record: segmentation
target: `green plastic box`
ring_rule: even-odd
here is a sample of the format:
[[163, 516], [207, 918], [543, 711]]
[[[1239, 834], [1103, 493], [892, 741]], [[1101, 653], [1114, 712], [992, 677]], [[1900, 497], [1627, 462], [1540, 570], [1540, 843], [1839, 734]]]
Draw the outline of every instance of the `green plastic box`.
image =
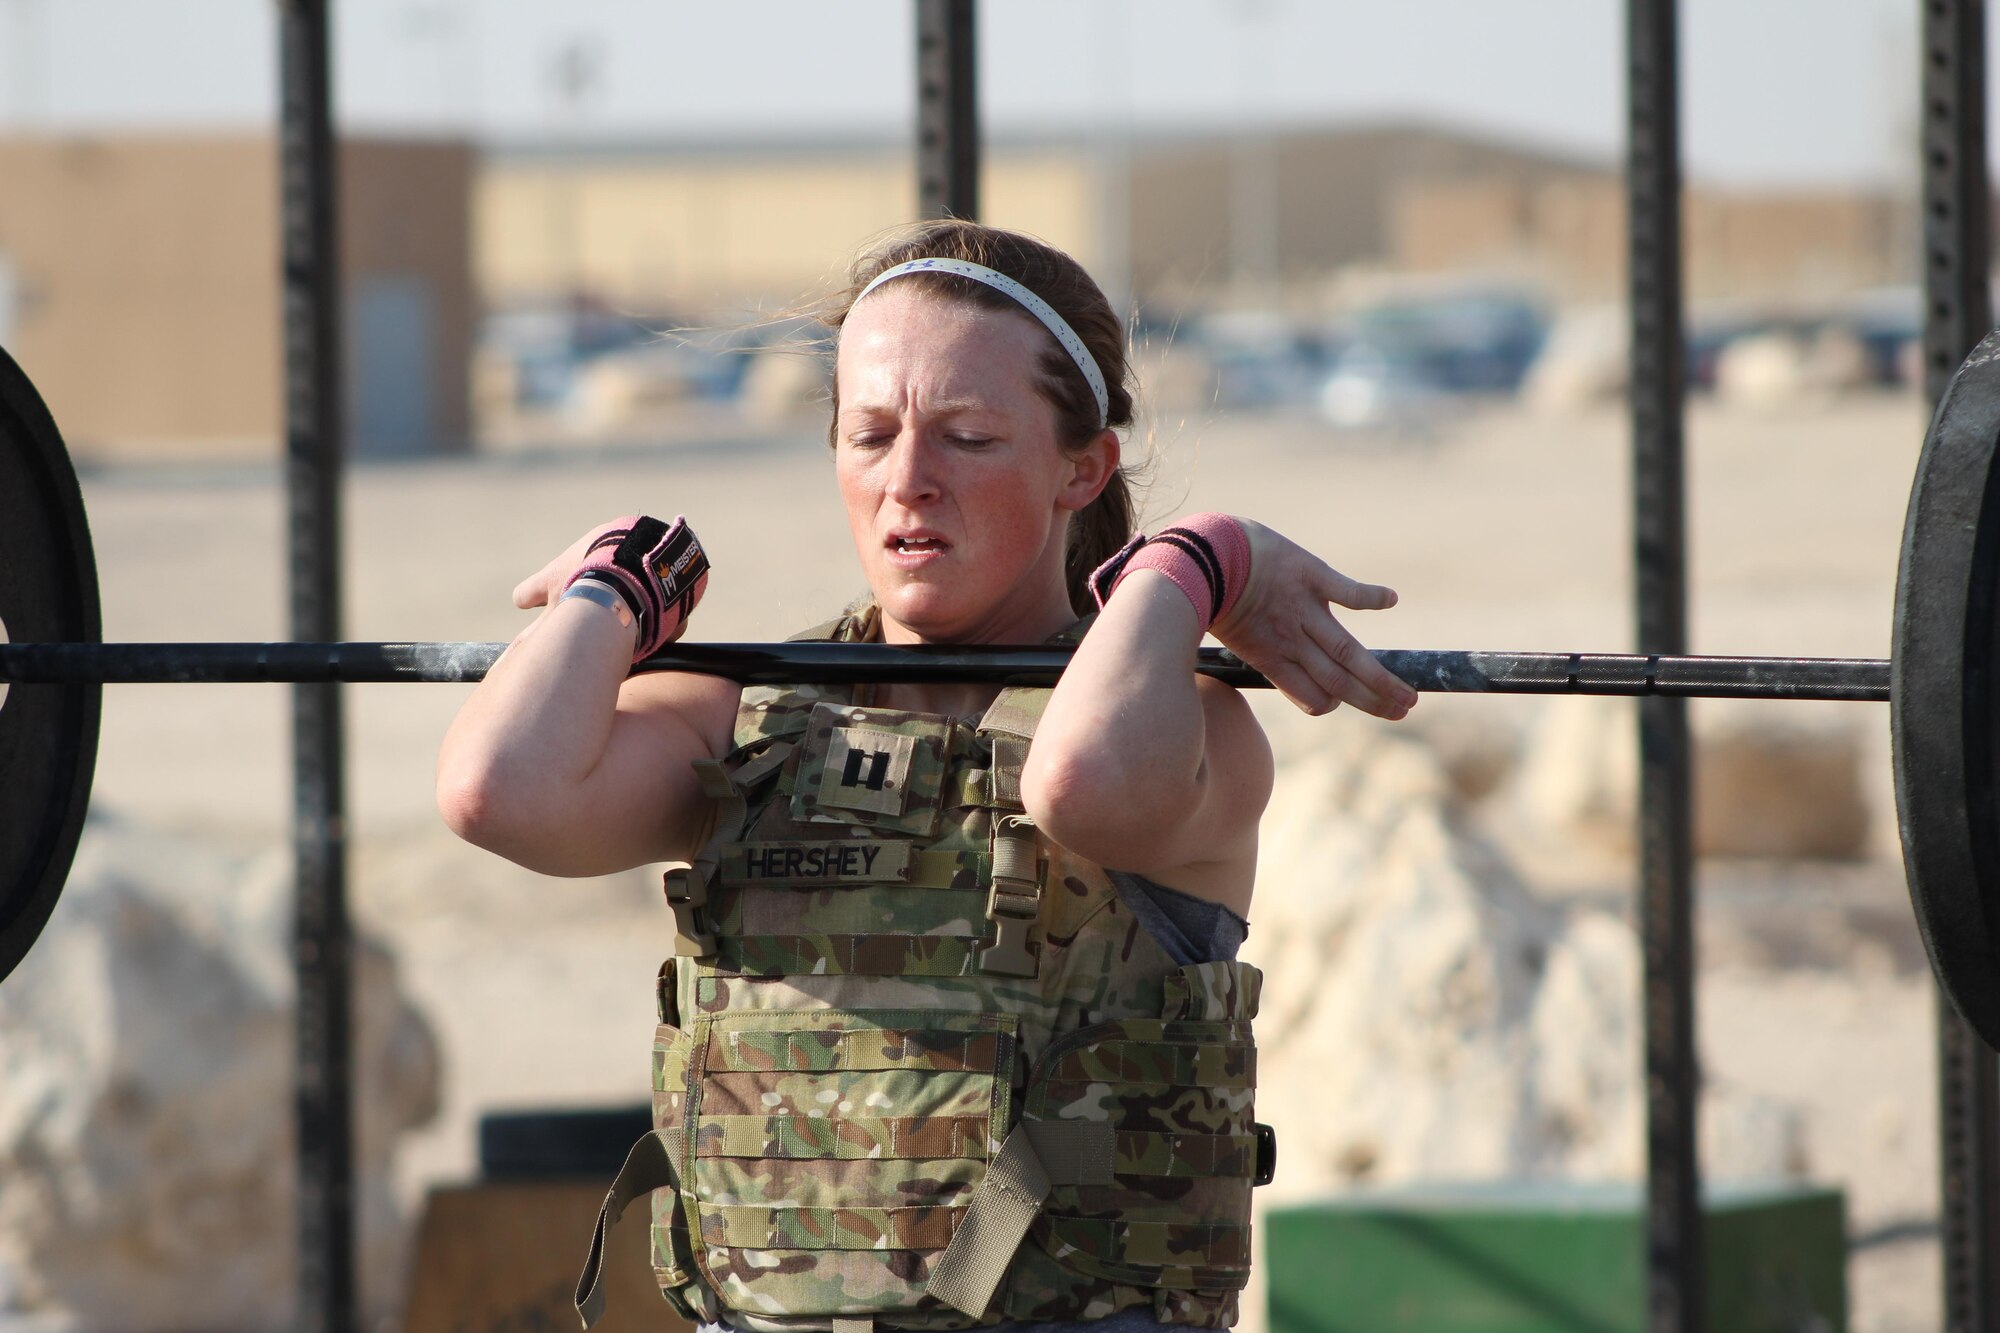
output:
[[[1645, 1333], [1644, 1205], [1637, 1185], [1523, 1182], [1460, 1186], [1428, 1185], [1360, 1192], [1268, 1211], [1262, 1227], [1272, 1333]], [[1782, 1183], [1709, 1186], [1705, 1193], [1708, 1333], [1845, 1333], [1846, 1313], [1844, 1197], [1837, 1189]]]

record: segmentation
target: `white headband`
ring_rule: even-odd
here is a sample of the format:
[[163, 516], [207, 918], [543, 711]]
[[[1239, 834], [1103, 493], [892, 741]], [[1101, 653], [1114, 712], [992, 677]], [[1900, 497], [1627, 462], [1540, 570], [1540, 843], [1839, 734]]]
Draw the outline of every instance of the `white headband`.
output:
[[985, 266], [965, 261], [935, 257], [913, 260], [890, 267], [874, 278], [855, 298], [855, 304], [885, 282], [910, 273], [934, 271], [967, 278], [995, 289], [1012, 298], [1049, 330], [1072, 359], [1088, 383], [1098, 407], [1100, 429], [1108, 423], [1109, 400], [1104, 378], [1093, 357], [1070, 325], [1044, 300], [1026, 286], [1005, 274]]

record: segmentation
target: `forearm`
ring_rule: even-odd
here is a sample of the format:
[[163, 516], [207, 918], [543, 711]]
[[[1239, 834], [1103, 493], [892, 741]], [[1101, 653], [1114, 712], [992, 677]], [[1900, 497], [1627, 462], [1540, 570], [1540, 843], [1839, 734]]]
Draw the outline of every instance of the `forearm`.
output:
[[1194, 669], [1202, 628], [1186, 594], [1158, 572], [1139, 569], [1125, 579], [1099, 615], [1053, 693], [1038, 729], [1023, 776], [1024, 802], [1050, 836], [1081, 855], [1123, 868], [1141, 869], [1144, 862], [1184, 862], [1190, 819], [1203, 805], [1208, 778], [1206, 722]]

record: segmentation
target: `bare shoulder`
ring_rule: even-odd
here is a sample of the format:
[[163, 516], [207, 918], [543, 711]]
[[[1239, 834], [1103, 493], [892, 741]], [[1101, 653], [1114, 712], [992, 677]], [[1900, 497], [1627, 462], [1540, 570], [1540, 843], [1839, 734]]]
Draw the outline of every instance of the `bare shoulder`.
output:
[[1259, 720], [1240, 690], [1206, 676], [1197, 680], [1198, 693], [1202, 703], [1206, 736], [1205, 761], [1213, 775], [1221, 778], [1231, 792], [1231, 814], [1246, 808], [1252, 830], [1269, 798], [1274, 780], [1274, 762], [1271, 747]]
[[1204, 796], [1195, 820], [1203, 831], [1200, 857], [1182, 864], [1162, 867], [1145, 872], [1157, 883], [1222, 905], [1247, 918], [1255, 882], [1258, 824], [1271, 795], [1275, 764], [1267, 737], [1247, 700], [1235, 688], [1203, 677], [1197, 684], [1205, 721]]

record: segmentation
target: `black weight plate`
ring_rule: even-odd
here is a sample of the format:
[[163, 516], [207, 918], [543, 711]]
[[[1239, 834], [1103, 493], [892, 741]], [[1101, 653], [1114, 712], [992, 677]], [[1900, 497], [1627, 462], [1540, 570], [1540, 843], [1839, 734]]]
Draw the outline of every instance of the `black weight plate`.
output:
[[[38, 937], [62, 889], [86, 814], [98, 739], [101, 685], [10, 685], [0, 705], [0, 980], [6, 977]], [[0, 622], [13, 642], [101, 640], [100, 604], [92, 547], [76, 476], [57, 428], [27, 377], [4, 351], [0, 351]]]
[[1986, 337], [1953, 376], [1933, 418], [1918, 464], [1906, 521], [1898, 576], [1892, 664], [1891, 710], [1897, 802], [1910, 894], [1924, 942], [1943, 990], [1971, 1028], [1989, 1045], [2000, 1046], [2000, 800], [1996, 800], [2000, 697], [2000, 470], [1993, 465], [2000, 440], [2000, 333]]

